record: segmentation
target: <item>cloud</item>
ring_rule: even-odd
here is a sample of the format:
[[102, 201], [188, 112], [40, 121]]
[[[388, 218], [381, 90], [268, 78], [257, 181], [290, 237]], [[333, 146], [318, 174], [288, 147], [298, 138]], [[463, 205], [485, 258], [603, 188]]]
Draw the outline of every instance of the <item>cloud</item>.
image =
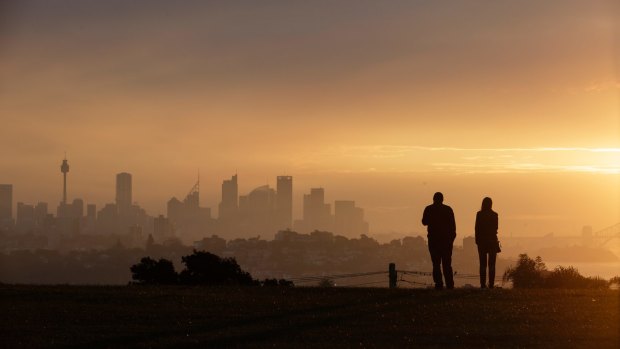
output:
[[610, 147], [566, 147], [492, 148], [446, 147], [389, 145], [374, 145], [372, 146], [344, 146], [328, 149], [322, 152], [315, 152], [304, 158], [307, 163], [322, 164], [333, 172], [358, 173], [378, 172], [401, 173], [422, 172], [479, 173], [503, 173], [568, 172], [607, 174], [620, 174], [620, 148]]
[[603, 92], [611, 90], [619, 90], [620, 88], [620, 81], [612, 80], [607, 80], [605, 81], [594, 82], [583, 89], [587, 92], [591, 92], [595, 93], [599, 92]]

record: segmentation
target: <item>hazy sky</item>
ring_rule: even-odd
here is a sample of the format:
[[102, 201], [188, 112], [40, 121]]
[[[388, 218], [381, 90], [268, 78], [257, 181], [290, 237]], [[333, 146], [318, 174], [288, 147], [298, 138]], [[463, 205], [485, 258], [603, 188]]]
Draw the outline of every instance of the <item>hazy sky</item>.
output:
[[275, 184], [275, 175], [294, 175], [296, 213], [301, 212], [301, 195], [311, 187], [324, 186], [328, 200], [352, 199], [365, 209], [373, 231], [425, 232], [420, 223], [421, 210], [439, 190], [456, 211], [459, 235], [472, 234], [474, 216], [484, 195], [492, 196], [500, 216], [500, 234], [577, 234], [586, 223], [597, 229], [620, 222], [620, 6], [616, 1], [430, 1], [237, 1], [15, 0], [0, 4], [0, 183], [13, 183], [15, 201], [58, 203], [61, 198], [60, 164], [65, 150], [70, 162], [69, 195], [100, 205], [114, 200], [114, 174], [124, 171], [134, 174], [134, 198], [152, 214], [165, 213], [165, 201], [172, 196], [183, 197], [193, 184], [199, 168], [202, 175], [202, 202], [216, 210], [221, 181], [238, 171], [241, 195], [264, 183]]

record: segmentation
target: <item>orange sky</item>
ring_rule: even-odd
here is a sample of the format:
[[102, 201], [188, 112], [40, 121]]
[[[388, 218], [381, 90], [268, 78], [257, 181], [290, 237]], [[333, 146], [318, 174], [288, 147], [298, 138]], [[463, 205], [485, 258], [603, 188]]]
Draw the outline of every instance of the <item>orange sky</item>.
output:
[[113, 201], [114, 175], [123, 170], [134, 174], [134, 198], [152, 214], [163, 213], [167, 198], [184, 195], [193, 184], [198, 167], [203, 177], [203, 205], [217, 207], [220, 182], [238, 170], [242, 194], [264, 183], [274, 184], [276, 175], [287, 174], [295, 177], [295, 211], [300, 212], [301, 195], [314, 186], [324, 186], [328, 200], [352, 199], [366, 209], [372, 231], [424, 232], [418, 217], [434, 191], [443, 191], [456, 213], [461, 232], [467, 236], [473, 230], [473, 218], [483, 196], [491, 195], [500, 214], [500, 230], [516, 234], [578, 234], [583, 224], [601, 228], [620, 221], [620, 62], [619, 6], [613, 1], [529, 1], [487, 2], [377, 1], [247, 2], [90, 1], [68, 0], [53, 1], [3, 1], [0, 24], [0, 183], [14, 183], [15, 201], [60, 201], [60, 163], [65, 150], [71, 164], [69, 196], [100, 204]]

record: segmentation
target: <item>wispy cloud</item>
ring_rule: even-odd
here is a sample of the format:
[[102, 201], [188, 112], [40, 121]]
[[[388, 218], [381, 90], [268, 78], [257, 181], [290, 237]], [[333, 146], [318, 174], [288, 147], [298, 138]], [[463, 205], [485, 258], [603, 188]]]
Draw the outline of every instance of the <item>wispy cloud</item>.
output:
[[335, 172], [357, 173], [380, 172], [406, 173], [432, 171], [458, 173], [509, 173], [544, 172], [565, 172], [611, 174], [620, 174], [620, 148], [612, 147], [534, 147], [526, 148], [514, 147], [492, 148], [381, 145], [369, 146], [342, 146], [314, 154], [305, 160], [319, 159]]
[[616, 90], [620, 89], [620, 81], [612, 80], [607, 80], [605, 81], [597, 81], [592, 83], [585, 88], [586, 93], [587, 92], [602, 92], [610, 90]]
[[349, 146], [341, 147], [341, 151], [348, 154], [355, 153], [360, 153], [373, 152], [376, 154], [396, 155], [401, 154], [405, 154], [416, 151], [455, 152], [611, 152], [620, 153], [620, 148], [599, 148], [577, 147], [532, 147], [528, 148], [512, 147], [488, 148], [458, 147], [441, 147], [419, 146], [406, 146], [384, 145], [374, 145], [370, 146]]

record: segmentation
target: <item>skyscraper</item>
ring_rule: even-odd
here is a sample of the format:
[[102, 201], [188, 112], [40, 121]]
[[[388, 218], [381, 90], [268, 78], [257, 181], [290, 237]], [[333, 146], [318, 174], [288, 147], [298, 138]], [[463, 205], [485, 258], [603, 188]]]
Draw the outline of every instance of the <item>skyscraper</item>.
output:
[[167, 204], [167, 217], [174, 228], [175, 233], [180, 237], [187, 239], [196, 239], [209, 231], [212, 227], [211, 208], [200, 206], [200, 197], [199, 193], [200, 187], [200, 179], [196, 183], [190, 190], [182, 202], [174, 197], [169, 200]]
[[276, 214], [278, 229], [292, 228], [292, 206], [293, 204], [292, 185], [293, 180], [291, 176], [278, 176], [277, 179]]
[[12, 210], [13, 188], [11, 184], [0, 184], [0, 228], [7, 228], [12, 226]]
[[243, 228], [245, 233], [264, 234], [267, 232], [272, 232], [275, 228], [275, 217], [276, 195], [276, 191], [267, 185], [263, 185], [251, 191], [247, 196], [247, 205], [244, 213], [246, 214], [244, 223], [246, 224]]
[[347, 236], [357, 236], [361, 234], [368, 234], [369, 227], [367, 222], [364, 221], [364, 212], [362, 208], [356, 207], [354, 201], [344, 200], [335, 201], [334, 230], [335, 233]]
[[35, 214], [35, 210], [34, 206], [29, 204], [25, 204], [21, 202], [17, 202], [17, 208], [16, 229], [23, 232], [30, 232], [35, 228], [36, 224]]
[[233, 175], [230, 180], [224, 180], [222, 184], [221, 191], [222, 199], [219, 205], [219, 220], [226, 221], [233, 220], [237, 218], [238, 206], [238, 190], [237, 175]]
[[299, 221], [296, 221], [296, 225], [295, 229], [302, 232], [308, 232], [316, 230], [331, 231], [333, 224], [333, 217], [331, 214], [331, 205], [325, 203], [324, 194], [324, 188], [311, 188], [310, 194], [305, 194], [303, 198], [303, 220]]
[[131, 174], [123, 172], [116, 175], [116, 204], [118, 211], [119, 216], [127, 216], [131, 213], [132, 199], [132, 178]]

